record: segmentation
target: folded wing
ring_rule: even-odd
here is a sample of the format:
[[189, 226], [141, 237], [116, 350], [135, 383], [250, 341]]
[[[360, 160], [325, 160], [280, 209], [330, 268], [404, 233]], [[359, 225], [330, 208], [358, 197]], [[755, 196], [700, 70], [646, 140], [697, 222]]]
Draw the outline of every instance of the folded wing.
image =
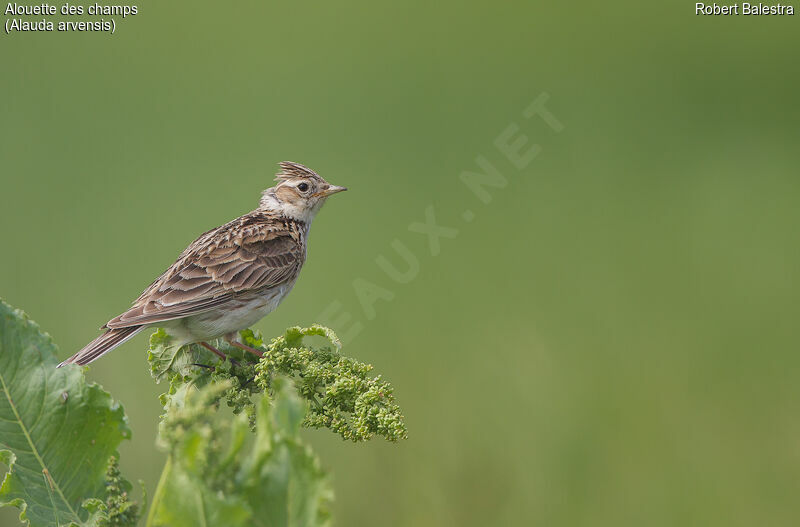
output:
[[113, 329], [154, 323], [186, 317], [220, 307], [242, 293], [276, 286], [296, 276], [305, 256], [296, 228], [279, 219], [255, 212], [206, 233], [190, 245], [173, 265], [145, 290], [130, 309], [108, 322], [105, 327]]

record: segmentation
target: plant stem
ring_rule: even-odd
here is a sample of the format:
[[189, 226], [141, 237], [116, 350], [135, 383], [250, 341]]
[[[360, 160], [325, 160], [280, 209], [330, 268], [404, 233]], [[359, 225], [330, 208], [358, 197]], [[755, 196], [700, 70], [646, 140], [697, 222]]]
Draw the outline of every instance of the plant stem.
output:
[[145, 527], [155, 527], [153, 522], [155, 518], [157, 508], [159, 505], [160, 500], [164, 492], [169, 474], [171, 470], [172, 460], [172, 456], [169, 455], [166, 462], [153, 497], [148, 514], [146, 525]]

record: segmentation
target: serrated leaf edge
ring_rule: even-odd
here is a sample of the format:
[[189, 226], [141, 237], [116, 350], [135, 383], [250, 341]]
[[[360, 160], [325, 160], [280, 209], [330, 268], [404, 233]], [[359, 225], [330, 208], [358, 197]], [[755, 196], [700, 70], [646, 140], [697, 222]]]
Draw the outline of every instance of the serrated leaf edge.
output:
[[[0, 384], [2, 387], [3, 393], [8, 401], [19, 426], [23, 433], [31, 449], [31, 451], [39, 463], [45, 476], [50, 474], [48, 469], [30, 436], [29, 432], [18, 411], [9, 391], [2, 372], [0, 372]], [[51, 487], [55, 490], [66, 505], [68, 509], [75, 517], [79, 517], [69, 502], [64, 495], [62, 489], [50, 478], [47, 479]], [[27, 325], [32, 326], [38, 330], [38, 326], [32, 323], [25, 313], [18, 309], [13, 310], [16, 315], [23, 315], [19, 318]], [[3, 482], [4, 485], [6, 480], [12, 473], [13, 465], [9, 465], [9, 470]], [[14, 461], [17, 456], [13, 456]]]

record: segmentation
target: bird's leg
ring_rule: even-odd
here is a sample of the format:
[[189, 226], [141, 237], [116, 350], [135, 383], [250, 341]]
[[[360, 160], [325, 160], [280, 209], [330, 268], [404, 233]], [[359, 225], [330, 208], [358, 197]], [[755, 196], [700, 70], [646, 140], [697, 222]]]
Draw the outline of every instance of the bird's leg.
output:
[[226, 360], [226, 355], [221, 352], [221, 351], [205, 342], [200, 341], [199, 344], [205, 348], [212, 352], [222, 359], [223, 361]]
[[223, 361], [228, 360], [235, 366], [240, 366], [239, 362], [226, 356], [226, 355], [216, 348], [212, 346], [205, 342], [199, 342], [200, 345], [211, 351], [220, 357]]
[[263, 352], [251, 347], [241, 343], [235, 340], [235, 337], [231, 336], [226, 337], [226, 341], [231, 345], [260, 357], [263, 355]]

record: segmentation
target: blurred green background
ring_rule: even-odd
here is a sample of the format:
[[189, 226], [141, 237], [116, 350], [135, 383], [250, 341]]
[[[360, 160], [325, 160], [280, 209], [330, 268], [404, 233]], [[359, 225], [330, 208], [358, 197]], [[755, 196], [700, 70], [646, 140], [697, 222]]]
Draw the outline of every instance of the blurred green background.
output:
[[[121, 311], [200, 233], [252, 209], [283, 159], [299, 161], [352, 191], [332, 198], [314, 224], [307, 264], [290, 298], [256, 327], [271, 336], [294, 324], [311, 324], [334, 301], [352, 318], [335, 326], [342, 334], [361, 323], [361, 333], [345, 342], [345, 353], [370, 362], [393, 382], [411, 433], [408, 442], [352, 445], [323, 430], [305, 434], [334, 475], [337, 525], [424, 526], [544, 525], [549, 526], [796, 525], [800, 516], [800, 356], [797, 352], [798, 326], [800, 78], [798, 17], [696, 17], [692, 2], [511, 2], [296, 3], [248, 2], [144, 2], [138, 15], [118, 22], [116, 34], [16, 34], [0, 36], [2, 127], [0, 131], [1, 297], [24, 310], [54, 336], [65, 358], [98, 334], [97, 327]], [[159, 392], [147, 372], [144, 334], [93, 365], [88, 375], [111, 391], [129, 413], [135, 436], [121, 450], [124, 473], [154, 489], [164, 456], [154, 446]], [[458, 178], [483, 154], [509, 181], [484, 205]], [[542, 153], [519, 171], [494, 146], [495, 137], [514, 123]], [[375, 262], [380, 254], [403, 269], [391, 242], [401, 241], [419, 261], [419, 273], [409, 284], [394, 283]], [[433, 205], [438, 224], [460, 230], [432, 257], [426, 236], [408, 230]], [[541, 92], [549, 93], [548, 109], [566, 126], [560, 134], [520, 113]], [[372, 320], [353, 291], [358, 278], [390, 290], [393, 300], [376, 300]], [[2, 511], [0, 525], [14, 525], [15, 511]]]

